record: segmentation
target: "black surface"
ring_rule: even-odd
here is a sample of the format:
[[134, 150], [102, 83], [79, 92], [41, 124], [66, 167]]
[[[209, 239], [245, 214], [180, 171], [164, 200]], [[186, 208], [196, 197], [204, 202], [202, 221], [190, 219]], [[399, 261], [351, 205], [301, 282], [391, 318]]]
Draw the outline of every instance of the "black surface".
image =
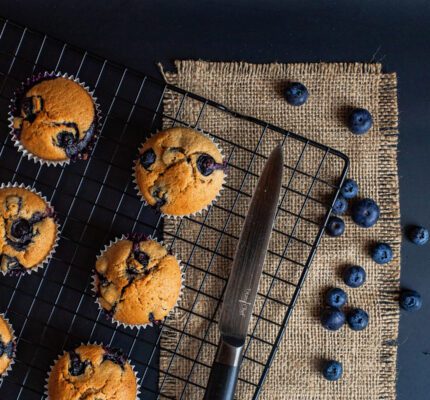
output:
[[[344, 61], [382, 61], [386, 70], [398, 72], [400, 113], [400, 149], [399, 158], [402, 220], [403, 224], [418, 223], [430, 226], [430, 213], [427, 200], [430, 196], [428, 152], [430, 148], [430, 80], [429, 76], [430, 52], [430, 5], [428, 1], [321, 1], [314, 5], [303, 1], [171, 1], [164, 4], [157, 1], [52, 1], [8, 1], [0, 0], [0, 10], [3, 15], [78, 45], [151, 74], [157, 74], [155, 62], [160, 61], [169, 68], [173, 59], [200, 58], [210, 60], [243, 60], [255, 62]], [[427, 399], [430, 391], [429, 369], [430, 355], [429, 329], [430, 325], [430, 308], [427, 304], [430, 294], [430, 269], [427, 264], [430, 246], [419, 248], [405, 242], [403, 246], [402, 285], [419, 290], [423, 295], [425, 303], [421, 313], [408, 315], [402, 314], [400, 332], [398, 398]]]

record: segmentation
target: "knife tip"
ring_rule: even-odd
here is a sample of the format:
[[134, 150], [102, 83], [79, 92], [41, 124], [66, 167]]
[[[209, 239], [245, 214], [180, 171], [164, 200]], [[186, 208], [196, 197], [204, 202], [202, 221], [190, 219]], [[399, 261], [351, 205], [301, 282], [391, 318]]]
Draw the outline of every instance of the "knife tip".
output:
[[282, 143], [280, 143], [272, 150], [271, 157], [274, 158], [280, 159], [282, 164], [283, 164], [284, 152], [284, 147]]

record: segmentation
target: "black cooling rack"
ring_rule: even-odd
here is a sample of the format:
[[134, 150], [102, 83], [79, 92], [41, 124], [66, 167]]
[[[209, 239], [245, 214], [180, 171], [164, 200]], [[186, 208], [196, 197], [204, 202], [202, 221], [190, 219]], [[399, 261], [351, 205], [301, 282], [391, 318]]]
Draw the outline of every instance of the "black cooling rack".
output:
[[[227, 280], [211, 268], [214, 257], [224, 257], [229, 263], [231, 256], [223, 254], [219, 242], [223, 238], [234, 240], [238, 237], [228, 232], [228, 223], [245, 218], [235, 208], [242, 198], [250, 198], [252, 191], [246, 189], [246, 179], [258, 177], [258, 167], [267, 157], [262, 151], [264, 141], [270, 135], [275, 135], [293, 150], [285, 165], [286, 180], [278, 213], [287, 216], [292, 223], [288, 226], [275, 228], [276, 234], [285, 236], [285, 247], [279, 252], [271, 251], [271, 255], [280, 259], [275, 271], [263, 273], [268, 286], [258, 292], [262, 305], [254, 314], [244, 360], [247, 367], [258, 368], [258, 380], [241, 375], [239, 384], [250, 388], [251, 398], [257, 398], [278, 346], [320, 240], [334, 200], [348, 169], [348, 158], [335, 150], [259, 120], [238, 114], [217, 103], [169, 85], [138, 72], [9, 21], [0, 18], [0, 182], [20, 182], [34, 187], [49, 199], [58, 213], [62, 228], [60, 244], [49, 266], [26, 277], [0, 277], [0, 312], [5, 312], [12, 323], [18, 338], [17, 358], [13, 370], [0, 384], [0, 399], [43, 399], [46, 374], [58, 354], [83, 342], [96, 341], [123, 349], [137, 369], [142, 389], [142, 399], [189, 398], [190, 386], [203, 396], [205, 382], [195, 382], [192, 371], [203, 368], [209, 371], [210, 363], [203, 362], [198, 356], [208, 348], [215, 349], [216, 342], [209, 339], [208, 330], [214, 326], [222, 292], [210, 300], [218, 304], [207, 316], [196, 309], [200, 295], [205, 297], [204, 281], [211, 279]], [[144, 206], [134, 190], [131, 177], [131, 168], [139, 144], [147, 134], [165, 125], [181, 125], [203, 128], [204, 116], [213, 110], [233, 121], [247, 124], [250, 132], [255, 132], [255, 141], [251, 143], [233, 143], [225, 132], [217, 132], [216, 128], [206, 132], [220, 142], [226, 156], [230, 173], [240, 173], [244, 176], [237, 188], [227, 180], [223, 194], [231, 202], [218, 202], [200, 217], [183, 219], [188, 223], [198, 224], [198, 236], [192, 240], [185, 238], [179, 225], [175, 233], [169, 233], [170, 242], [185, 241], [191, 246], [191, 255], [196, 251], [206, 251], [212, 255], [208, 265], [193, 265], [191, 256], [183, 259], [187, 272], [194, 271], [201, 274], [200, 284], [195, 287], [187, 285], [185, 291], [193, 294], [195, 299], [190, 306], [179, 305], [185, 324], [180, 330], [167, 319], [160, 327], [137, 330], [114, 327], [97, 309], [91, 292], [90, 279], [96, 255], [105, 243], [124, 232], [139, 231], [159, 237], [163, 236], [163, 221], [159, 214]], [[8, 105], [14, 89], [29, 75], [48, 70], [62, 71], [74, 75], [94, 88], [103, 112], [102, 133], [89, 160], [64, 167], [42, 167], [21, 156], [12, 144], [7, 125]], [[187, 330], [187, 324], [196, 317], [208, 322], [204, 337], [196, 337]], [[204, 247], [199, 240], [208, 229], [216, 230], [221, 238], [213, 249]], [[199, 344], [197, 356], [191, 357], [181, 353], [181, 343], [190, 337]], [[211, 226], [210, 217], [213, 208], [226, 212], [226, 223], [221, 227]], [[172, 365], [181, 357], [191, 365], [185, 377], [174, 375]], [[261, 338], [258, 334], [258, 324], [274, 324], [277, 334], [272, 338]], [[178, 334], [177, 346], [164, 348], [160, 339], [168, 331]], [[264, 310], [274, 301], [281, 311], [278, 321], [265, 318]], [[297, 270], [296, 280], [282, 278], [283, 261]], [[278, 284], [284, 285], [289, 298], [277, 300], [270, 290]], [[165, 393], [166, 380], [178, 384], [178, 396], [170, 397]], [[164, 113], [163, 104], [167, 96], [177, 99], [174, 112]], [[185, 120], [182, 112], [188, 101], [194, 103], [193, 119]], [[298, 238], [301, 224], [307, 224], [315, 228], [307, 238]], [[256, 342], [266, 346], [267, 352], [257, 358], [251, 349]], [[295, 243], [302, 246], [298, 253], [303, 262], [289, 255], [290, 247]], [[170, 358], [165, 369], [159, 367], [159, 350]], [[320, 207], [320, 218], [315, 218], [306, 211]], [[239, 165], [234, 154], [245, 155], [246, 163]], [[313, 167], [302, 161], [313, 153]], [[297, 202], [283, 200], [290, 196], [296, 196]], [[326, 193], [318, 198], [316, 187]], [[295, 210], [289, 204], [299, 204]]]

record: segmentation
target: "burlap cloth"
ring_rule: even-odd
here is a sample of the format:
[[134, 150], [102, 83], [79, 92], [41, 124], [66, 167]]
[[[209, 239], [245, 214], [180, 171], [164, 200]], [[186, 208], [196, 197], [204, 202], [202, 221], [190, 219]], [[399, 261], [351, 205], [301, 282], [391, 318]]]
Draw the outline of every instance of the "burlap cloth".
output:
[[[346, 217], [346, 233], [340, 238], [324, 237], [262, 391], [261, 399], [349, 399], [394, 399], [396, 395], [396, 362], [399, 313], [396, 298], [399, 286], [400, 264], [400, 232], [397, 164], [398, 120], [395, 74], [382, 73], [380, 64], [288, 64], [252, 65], [244, 63], [210, 63], [198, 61], [176, 62], [177, 73], [166, 73], [164, 78], [175, 85], [219, 102], [241, 113], [252, 115], [342, 151], [350, 157], [351, 165], [349, 175], [358, 181], [361, 195], [375, 199], [381, 207], [382, 216], [377, 226], [366, 230], [356, 226]], [[230, 162], [240, 168], [230, 168], [225, 189], [218, 202], [220, 208], [211, 208], [209, 215], [165, 223], [166, 238], [173, 246], [173, 251], [188, 264], [185, 289], [180, 308], [167, 325], [176, 329], [167, 329], [161, 341], [160, 382], [162, 393], [175, 398], [201, 399], [204, 390], [190, 383], [185, 387], [183, 380], [164, 375], [163, 370], [204, 387], [210, 370], [202, 364], [211, 365], [216, 347], [206, 342], [218, 343], [217, 323], [210, 323], [198, 315], [217, 318], [219, 311], [215, 298], [220, 295], [223, 283], [217, 276], [228, 277], [230, 260], [219, 255], [232, 256], [243, 219], [227, 213], [233, 207], [237, 214], [246, 214], [247, 197], [237, 195], [236, 188], [251, 194], [256, 181], [253, 176], [244, 177], [244, 172], [250, 164], [252, 153], [233, 148], [232, 142], [267, 155], [281, 137], [270, 131], [260, 142], [261, 129], [208, 108], [199, 118], [199, 127], [220, 137], [219, 143]], [[346, 326], [336, 332], [325, 331], [319, 322], [323, 294], [328, 287], [337, 286], [346, 289], [340, 274], [343, 268], [351, 264], [363, 265], [367, 272], [367, 283], [360, 289], [347, 289], [349, 305], [366, 309], [370, 316], [369, 328], [362, 332], [354, 332]], [[296, 284], [301, 270], [294, 262], [279, 264], [277, 256], [286, 247], [283, 235], [272, 235], [271, 253], [266, 260], [265, 271], [273, 272], [280, 264], [279, 276]], [[348, 132], [344, 121], [350, 107], [366, 107], [374, 117], [374, 128], [367, 135], [355, 136]], [[198, 118], [201, 105], [187, 99], [181, 102], [173, 93], [164, 106], [166, 114], [190, 124]], [[288, 106], [282, 97], [282, 89], [288, 80], [304, 82], [310, 93], [309, 101], [302, 107]], [[290, 214], [279, 215], [276, 227], [280, 230], [312, 242], [316, 234], [315, 225], [303, 223], [294, 231]], [[380, 266], [370, 260], [368, 248], [373, 241], [386, 241], [392, 244], [395, 256], [390, 265]], [[321, 377], [320, 364], [323, 359], [335, 359], [343, 362], [344, 374], [340, 382], [328, 382]], [[328, 157], [319, 174], [324, 180], [336, 183], [342, 163], [334, 157]], [[313, 149], [307, 149], [297, 168], [313, 175], [322, 155]], [[304, 175], [292, 176], [292, 169], [286, 169], [284, 184], [306, 194], [309, 187], [309, 178]], [[257, 384], [263, 367], [245, 358], [240, 377]], [[254, 341], [247, 353], [247, 357], [266, 362], [271, 347], [263, 342]], [[255, 329], [255, 335], [272, 343], [280, 327], [262, 321]], [[285, 144], [286, 163], [295, 167], [303, 145], [288, 139]], [[294, 241], [289, 243], [287, 255], [292, 260], [305, 261], [310, 249]], [[278, 282], [270, 292], [271, 297], [288, 301], [294, 288]], [[270, 320], [281, 322], [286, 309], [273, 304], [266, 305], [263, 315]], [[285, 198], [284, 207], [299, 213], [303, 198], [292, 193]], [[311, 219], [319, 219], [323, 213], [318, 204], [310, 202], [302, 214]], [[250, 399], [254, 388], [240, 381], [237, 392], [237, 399]], [[315, 185], [311, 194], [323, 201], [328, 194], [324, 185]], [[259, 291], [266, 294], [271, 280], [269, 276], [263, 276]], [[259, 173], [265, 160], [254, 159], [252, 170]], [[264, 299], [259, 296], [254, 311], [258, 314]], [[169, 236], [179, 229], [180, 240]], [[221, 237], [219, 231], [224, 228], [230, 235]], [[214, 274], [203, 279], [206, 269]], [[199, 245], [194, 251], [192, 243], [197, 240]], [[172, 351], [182, 355], [172, 358]], [[254, 329], [254, 318], [249, 329]], [[184, 311], [193, 308], [193, 314]]]

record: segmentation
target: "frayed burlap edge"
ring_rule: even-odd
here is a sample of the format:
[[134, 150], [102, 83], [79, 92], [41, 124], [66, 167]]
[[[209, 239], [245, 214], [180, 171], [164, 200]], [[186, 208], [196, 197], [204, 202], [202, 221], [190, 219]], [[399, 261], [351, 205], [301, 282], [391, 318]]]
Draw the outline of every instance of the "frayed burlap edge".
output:
[[[391, 268], [380, 268], [378, 274], [378, 285], [380, 308], [384, 325], [382, 329], [383, 339], [381, 345], [381, 368], [379, 372], [380, 389], [379, 398], [383, 400], [389, 400], [396, 399], [397, 359], [397, 345], [399, 316], [398, 297], [400, 282], [400, 213], [398, 207], [399, 193], [398, 170], [397, 162], [398, 130], [397, 81], [396, 74], [382, 74], [382, 65], [365, 63], [336, 63], [254, 64], [242, 62], [226, 63], [213, 63], [202, 61], [195, 61], [179, 60], [175, 62], [176, 72], [165, 71], [162, 64], [158, 64], [161, 73], [167, 84], [178, 86], [178, 74], [192, 74], [199, 71], [235, 74], [244, 73], [254, 76], [261, 76], [269, 73], [273, 76], [285, 76], [286, 72], [293, 73], [313, 73], [321, 76], [335, 72], [356, 74], [381, 74], [379, 93], [380, 130], [383, 135], [380, 146], [379, 168], [381, 172], [377, 184], [380, 198], [385, 200], [380, 202], [382, 218], [386, 227], [384, 240], [389, 241], [399, 256], [399, 265]], [[175, 396], [175, 378], [167, 376], [164, 383], [163, 390], [167, 396]], [[167, 347], [176, 345], [180, 332], [169, 331], [163, 339]], [[164, 99], [164, 107], [167, 111], [173, 106], [174, 98], [174, 93], [167, 93]], [[164, 226], [165, 232], [174, 232], [175, 222], [171, 220], [166, 220]], [[164, 240], [167, 245], [171, 244], [172, 236], [167, 236]]]
[[393, 249], [399, 256], [399, 265], [378, 269], [378, 285], [380, 308], [383, 324], [382, 330], [383, 338], [381, 345], [381, 368], [379, 372], [380, 386], [379, 399], [396, 399], [396, 384], [397, 372], [396, 368], [397, 358], [397, 345], [399, 316], [398, 295], [400, 283], [400, 255], [401, 247], [400, 214], [398, 206], [399, 193], [398, 168], [397, 164], [398, 126], [397, 85], [396, 74], [382, 74], [379, 91], [380, 131], [383, 136], [379, 151], [378, 167], [380, 171], [378, 187], [382, 216], [381, 220], [386, 228], [384, 239], [392, 245]]

